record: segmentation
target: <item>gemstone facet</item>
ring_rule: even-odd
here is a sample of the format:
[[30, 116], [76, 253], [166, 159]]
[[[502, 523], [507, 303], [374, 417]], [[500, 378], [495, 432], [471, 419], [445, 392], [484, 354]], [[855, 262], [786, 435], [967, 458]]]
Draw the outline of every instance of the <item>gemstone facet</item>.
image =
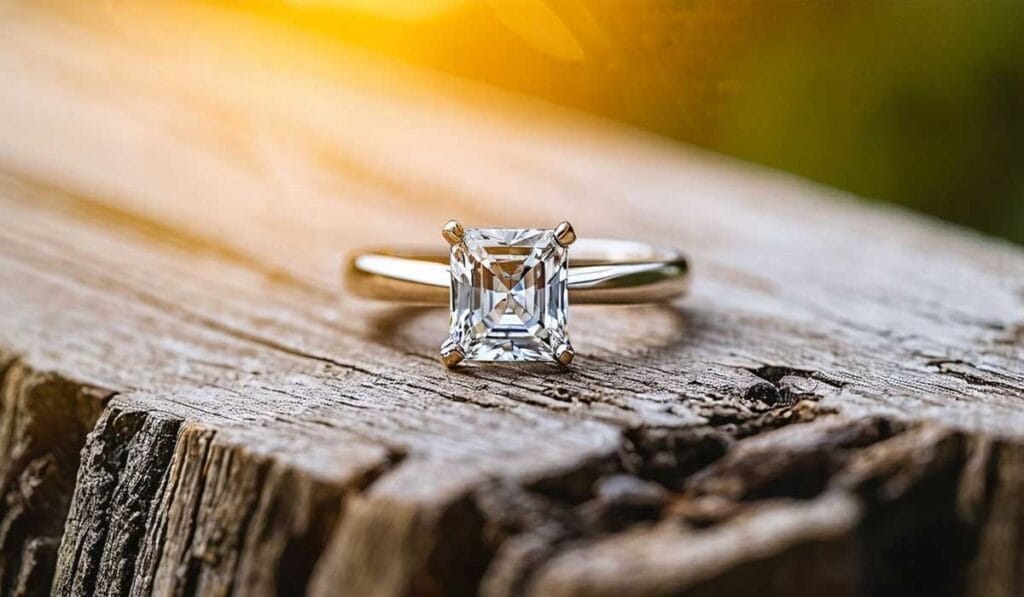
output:
[[450, 336], [441, 352], [458, 351], [466, 360], [487, 361], [558, 361], [560, 354], [571, 349], [566, 332], [568, 301], [568, 249], [557, 241], [554, 230], [488, 228], [465, 230], [460, 242], [452, 245], [450, 254], [451, 298]]

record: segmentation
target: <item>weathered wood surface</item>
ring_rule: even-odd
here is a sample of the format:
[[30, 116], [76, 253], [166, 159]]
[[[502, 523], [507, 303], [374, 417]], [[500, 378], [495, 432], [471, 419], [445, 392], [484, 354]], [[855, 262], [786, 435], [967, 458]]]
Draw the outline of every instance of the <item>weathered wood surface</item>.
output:
[[[0, 20], [0, 493], [0, 587], [4, 594], [404, 595], [895, 594], [1021, 595], [1024, 585], [1024, 253], [1014, 248], [770, 173], [758, 172], [499, 93], [404, 69], [238, 14], [207, 7], [118, 5], [116, 14], [83, 8], [5, 5]], [[574, 310], [573, 333], [579, 354], [573, 371], [495, 366], [446, 371], [434, 358], [447, 319], [442, 312], [396, 310], [350, 300], [338, 289], [337, 272], [346, 249], [391, 238], [437, 244], [438, 225], [451, 216], [473, 224], [549, 224], [568, 217], [584, 235], [644, 236], [689, 250], [696, 275], [693, 295], [673, 306]]]

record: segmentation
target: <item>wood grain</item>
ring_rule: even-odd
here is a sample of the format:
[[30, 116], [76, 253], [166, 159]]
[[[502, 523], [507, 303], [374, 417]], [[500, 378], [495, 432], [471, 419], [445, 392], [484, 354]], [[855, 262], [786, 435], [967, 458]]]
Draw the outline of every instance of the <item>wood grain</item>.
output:
[[[1022, 586], [1021, 452], [1024, 439], [1024, 256], [1019, 249], [772, 173], [757, 171], [516, 97], [396, 65], [244, 14], [206, 6], [147, 4], [105, 13], [73, 5], [4, 7], [0, 30], [0, 353], [4, 371], [0, 433], [0, 588], [5, 594], [260, 595], [788, 594], [807, 587], [844, 594], [1020, 594]], [[497, 366], [447, 371], [435, 361], [446, 318], [437, 310], [398, 310], [347, 298], [336, 281], [345, 251], [389, 239], [437, 245], [439, 225], [451, 217], [474, 224], [547, 225], [570, 218], [582, 235], [642, 237], [688, 250], [696, 272], [693, 296], [666, 307], [574, 309], [572, 327], [578, 363], [572, 370]]]

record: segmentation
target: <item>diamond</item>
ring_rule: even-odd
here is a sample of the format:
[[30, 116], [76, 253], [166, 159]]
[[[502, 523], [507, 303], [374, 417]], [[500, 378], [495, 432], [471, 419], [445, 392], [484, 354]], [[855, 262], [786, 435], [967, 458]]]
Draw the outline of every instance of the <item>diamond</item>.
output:
[[451, 299], [450, 337], [441, 351], [458, 351], [466, 360], [487, 361], [557, 361], [571, 351], [566, 332], [568, 300], [568, 249], [559, 243], [553, 230], [484, 228], [465, 230], [460, 241], [452, 246], [450, 255]]

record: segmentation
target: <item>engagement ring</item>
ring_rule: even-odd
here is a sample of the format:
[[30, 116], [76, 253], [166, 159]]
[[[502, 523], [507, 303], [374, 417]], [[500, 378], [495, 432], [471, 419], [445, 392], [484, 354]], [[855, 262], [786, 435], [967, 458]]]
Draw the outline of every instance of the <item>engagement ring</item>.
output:
[[[388, 249], [365, 249], [352, 254], [345, 272], [347, 291], [362, 297], [416, 304], [450, 305], [450, 333], [441, 348], [441, 360], [449, 368], [463, 361], [550, 361], [568, 365], [575, 355], [567, 334], [568, 304], [632, 304], [665, 301], [684, 294], [688, 286], [688, 263], [680, 252], [639, 242], [607, 239], [578, 239], [572, 226], [565, 221], [553, 229], [478, 228], [464, 229], [457, 221], [451, 221], [443, 227], [443, 236], [450, 246], [447, 253]], [[570, 264], [569, 247], [574, 255]]]

